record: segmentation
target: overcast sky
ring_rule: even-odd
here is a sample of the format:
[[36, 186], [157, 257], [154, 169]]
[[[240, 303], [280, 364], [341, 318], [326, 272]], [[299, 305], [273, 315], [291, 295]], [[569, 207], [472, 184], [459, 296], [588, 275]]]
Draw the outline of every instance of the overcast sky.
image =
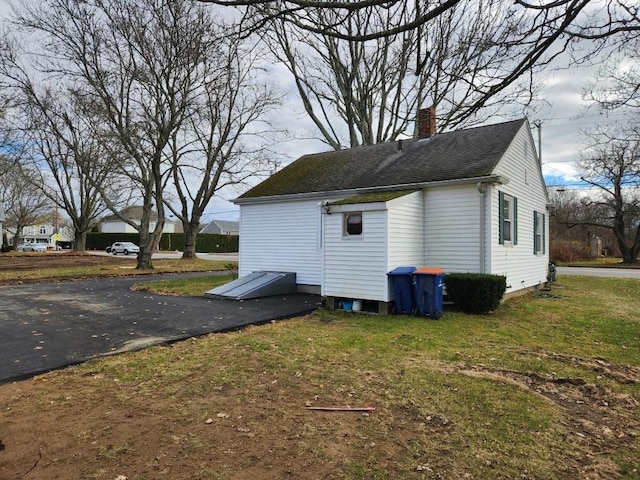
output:
[[[543, 98], [548, 105], [528, 114], [530, 123], [541, 122], [542, 128], [542, 138], [541, 151], [543, 173], [548, 185], [575, 184], [578, 180], [575, 167], [581, 145], [585, 141], [580, 133], [581, 129], [593, 127], [600, 123], [612, 121], [625, 121], [625, 116], [618, 113], [603, 115], [594, 110], [585, 112], [587, 104], [582, 100], [581, 93], [593, 76], [593, 69], [583, 67], [570, 70], [551, 70], [537, 80], [543, 88]], [[293, 82], [287, 80], [282, 69], [282, 75], [278, 69], [274, 69], [282, 89], [290, 100], [290, 106], [278, 112], [279, 122], [296, 126], [300, 131], [300, 137], [313, 130], [313, 126], [303, 113], [295, 92]], [[291, 142], [277, 150], [286, 152], [288, 158], [283, 164], [293, 160], [303, 154], [328, 150], [320, 141], [307, 140]], [[211, 203], [206, 215], [207, 220], [214, 219], [237, 220], [238, 214], [237, 207], [225, 200], [217, 198]], [[9, 9], [9, 0], [0, 0], [0, 16], [5, 17]], [[226, 192], [227, 200], [231, 199], [243, 192]], [[506, 118], [494, 118], [485, 123], [494, 123], [510, 119]], [[537, 129], [533, 129], [532, 133], [537, 148], [538, 136]]]

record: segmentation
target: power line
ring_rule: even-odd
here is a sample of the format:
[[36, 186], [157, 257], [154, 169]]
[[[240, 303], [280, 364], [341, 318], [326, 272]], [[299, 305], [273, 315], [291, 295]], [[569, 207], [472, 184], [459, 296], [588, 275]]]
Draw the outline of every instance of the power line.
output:
[[[565, 124], [553, 124], [550, 126], [559, 127], [569, 127], [579, 125], [586, 125], [603, 123], [602, 121], [598, 121], [594, 120], [592, 121], [576, 122]], [[621, 120], [615, 120], [607, 123], [618, 123], [624, 121], [623, 119], [619, 119]]]

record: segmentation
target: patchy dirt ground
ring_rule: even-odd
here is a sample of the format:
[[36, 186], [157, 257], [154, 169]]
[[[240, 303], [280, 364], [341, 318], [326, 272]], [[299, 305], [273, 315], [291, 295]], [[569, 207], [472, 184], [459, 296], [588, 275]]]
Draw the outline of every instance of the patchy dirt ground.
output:
[[[37, 261], [37, 269], [76, 267], [101, 265], [105, 263], [105, 258], [100, 256], [77, 252], [47, 252], [45, 253], [28, 253], [20, 255], [15, 254], [11, 255], [0, 255], [0, 272], [18, 270], [30, 270], [34, 269], [34, 261]], [[135, 257], [119, 257], [108, 258], [109, 263], [131, 264]]]
[[[616, 394], [607, 388], [577, 379], [552, 378], [461, 364], [428, 363], [422, 367], [514, 385], [542, 399], [562, 414], [562, 442], [567, 451], [557, 451], [558, 464], [554, 473], [523, 468], [516, 477], [499, 470], [499, 460], [483, 458], [483, 474], [473, 474], [465, 463], [474, 456], [454, 451], [447, 438], [457, 436], [458, 423], [436, 411], [424, 414], [424, 406], [411, 403], [383, 406], [372, 413], [311, 411], [304, 407], [311, 404], [345, 404], [353, 393], [339, 389], [318, 399], [318, 379], [296, 378], [295, 388], [273, 370], [263, 369], [256, 355], [253, 376], [236, 385], [212, 385], [205, 389], [200, 381], [175, 386], [183, 390], [195, 389], [198, 394], [167, 390], [160, 392], [147, 385], [123, 385], [107, 372], [79, 367], [0, 387], [3, 420], [0, 471], [1, 479], [102, 479], [107, 480], [160, 479], [366, 479], [372, 478], [435, 479], [533, 478], [592, 479], [639, 478], [637, 468], [623, 473], [609, 456], [618, 449], [632, 449], [640, 427], [637, 401], [629, 395]], [[640, 372], [623, 366], [597, 362], [590, 366], [615, 382], [638, 384]], [[351, 468], [352, 463], [371, 466], [367, 474]], [[416, 447], [417, 438], [431, 447]], [[570, 362], [584, 362], [577, 358], [566, 358]], [[168, 348], [185, 349], [185, 344]], [[524, 466], [531, 459], [522, 458]], [[416, 449], [407, 456], [407, 449]]]

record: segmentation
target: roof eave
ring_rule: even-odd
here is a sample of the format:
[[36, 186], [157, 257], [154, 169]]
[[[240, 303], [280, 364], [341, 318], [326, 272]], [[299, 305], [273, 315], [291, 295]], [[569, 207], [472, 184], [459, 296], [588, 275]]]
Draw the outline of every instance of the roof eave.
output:
[[405, 184], [391, 185], [329, 191], [313, 192], [267, 196], [244, 198], [239, 197], [231, 201], [236, 205], [240, 205], [289, 201], [304, 200], [323, 199], [329, 196], [335, 197], [355, 195], [382, 191], [409, 190], [465, 185], [475, 185], [479, 183], [485, 183], [497, 185], [506, 184], [509, 180], [503, 175], [493, 174], [485, 176], [427, 182], [420, 182]]

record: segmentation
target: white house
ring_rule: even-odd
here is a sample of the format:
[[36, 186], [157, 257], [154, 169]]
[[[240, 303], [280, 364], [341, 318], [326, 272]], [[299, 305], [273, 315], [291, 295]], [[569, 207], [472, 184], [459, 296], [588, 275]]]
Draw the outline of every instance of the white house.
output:
[[508, 293], [546, 283], [548, 268], [548, 231], [547, 194], [527, 119], [445, 133], [435, 134], [435, 111], [431, 108], [420, 111], [418, 122], [419, 138], [304, 156], [236, 199], [240, 211], [239, 275], [261, 270], [295, 272], [299, 291], [317, 292], [330, 299], [347, 298], [387, 303], [393, 300], [387, 273], [399, 266], [440, 267], [446, 272], [475, 272], [505, 275]]
[[[103, 217], [100, 223], [100, 231], [103, 233], [137, 233], [137, 230], [114, 214]], [[121, 215], [139, 225], [142, 215], [142, 206], [128, 206], [120, 212]], [[163, 233], [175, 233], [181, 231], [182, 223], [174, 221], [166, 218], [163, 228]], [[155, 228], [157, 220], [157, 214], [154, 210], [151, 214], [149, 229], [152, 232]]]
[[[55, 248], [56, 244], [56, 227], [48, 223], [40, 223], [23, 227], [20, 236], [22, 243], [34, 243], [46, 245], [49, 248]], [[9, 245], [13, 245], [16, 234], [16, 230], [13, 228], [5, 228]]]

